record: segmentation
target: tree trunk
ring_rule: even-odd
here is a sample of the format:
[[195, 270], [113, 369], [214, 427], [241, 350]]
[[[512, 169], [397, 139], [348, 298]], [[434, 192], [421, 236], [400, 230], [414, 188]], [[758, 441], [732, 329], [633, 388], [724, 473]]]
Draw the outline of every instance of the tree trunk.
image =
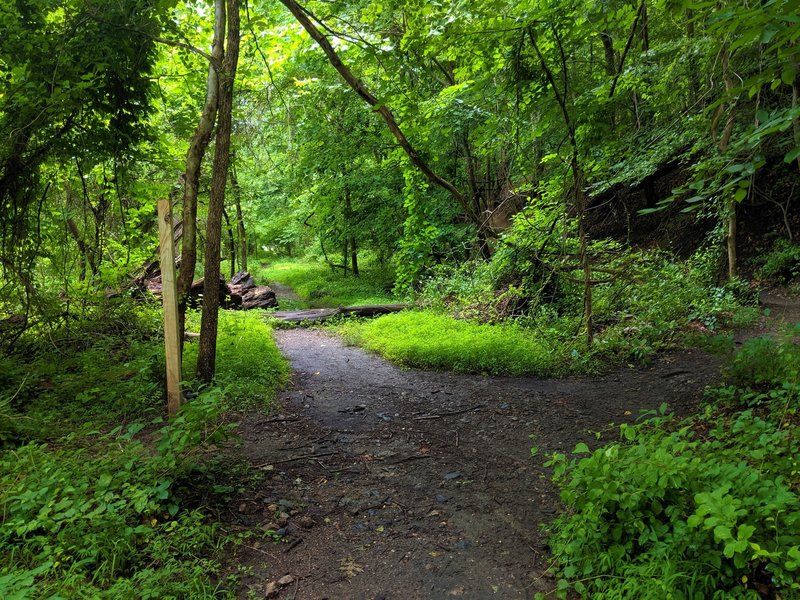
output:
[[731, 198], [728, 205], [728, 227], [727, 238], [728, 272], [729, 279], [735, 279], [738, 275], [738, 267], [736, 243], [737, 235], [737, 203], [735, 199]]
[[360, 277], [357, 254], [357, 250], [355, 237], [350, 237], [351, 257], [351, 267], [352, 273], [354, 277]]
[[[726, 241], [728, 264], [728, 274], [730, 280], [738, 277], [738, 266], [736, 249], [737, 227], [737, 201], [730, 190], [731, 197], [726, 204], [727, 232]], [[721, 136], [718, 142], [718, 149], [722, 155], [727, 151], [733, 131], [736, 112], [735, 100], [729, 99], [728, 116]], [[730, 73], [729, 56], [728, 48], [724, 47], [721, 53], [721, 63], [726, 94], [731, 92], [734, 86], [733, 80]]]
[[[700, 84], [698, 76], [699, 71], [696, 59], [692, 51], [687, 61], [689, 85], [689, 93], [690, 95], [688, 104], [690, 108], [698, 101], [700, 94]], [[695, 37], [694, 11], [691, 9], [686, 9], [686, 16], [687, 21], [686, 28], [687, 37], [691, 42]]]
[[236, 247], [234, 233], [227, 211], [223, 207], [223, 216], [226, 224], [226, 228], [228, 235], [228, 249], [230, 257], [230, 278], [233, 278], [236, 272]]
[[218, 329], [219, 291], [221, 236], [221, 226], [230, 156], [230, 142], [232, 123], [233, 90], [239, 53], [240, 25], [239, 4], [238, 0], [227, 0], [227, 45], [219, 74], [219, 96], [214, 158], [211, 189], [206, 228], [206, 247], [204, 271], [205, 280], [203, 305], [197, 367], [197, 378], [203, 382], [209, 382], [213, 379], [216, 368], [216, 345]]
[[349, 240], [345, 235], [344, 242], [342, 259], [343, 261], [343, 274], [346, 279], [348, 271], [349, 255]]
[[185, 328], [186, 300], [193, 281], [197, 260], [197, 211], [199, 183], [202, 161], [210, 141], [216, 117], [219, 90], [217, 69], [221, 63], [224, 52], [225, 18], [225, 0], [215, 0], [215, 16], [212, 53], [214, 63], [210, 64], [207, 79], [206, 97], [201, 116], [187, 152], [184, 179], [183, 214], [183, 229], [181, 247], [181, 264], [177, 284], [179, 337], [182, 346]]
[[248, 250], [246, 233], [241, 205], [241, 193], [236, 172], [235, 166], [231, 165], [230, 175], [231, 183], [231, 189], [234, 196], [238, 234], [239, 238], [241, 271], [248, 271], [247, 260]]
[[[796, 74], [792, 87], [792, 108], [797, 109], [800, 96], [800, 78]], [[800, 118], [796, 117], [793, 121], [793, 130], [795, 146], [800, 146]], [[800, 155], [797, 156], [796, 161], [799, 170], [800, 168]], [[800, 64], [796, 65], [797, 70], [800, 70]]]

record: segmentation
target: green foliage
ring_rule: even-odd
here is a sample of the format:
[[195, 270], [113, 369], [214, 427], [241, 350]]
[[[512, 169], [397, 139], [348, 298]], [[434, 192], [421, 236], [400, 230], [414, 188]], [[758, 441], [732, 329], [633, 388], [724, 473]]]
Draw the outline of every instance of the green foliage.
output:
[[[693, 321], [713, 331], [736, 322], [741, 325], [754, 317], [754, 311], [743, 312], [742, 305], [754, 301], [752, 292], [738, 281], [719, 287], [713, 283], [714, 252], [700, 251], [688, 261], [679, 261], [664, 253], [624, 250], [619, 244], [605, 241], [593, 244], [594, 252], [604, 259], [602, 274], [611, 273], [604, 281], [593, 286], [593, 312], [596, 336], [591, 355], [608, 363], [647, 361], [657, 352], [677, 343], [685, 330]], [[474, 261], [455, 268], [444, 265], [433, 269], [417, 298], [419, 304], [463, 318], [495, 323], [511, 317], [538, 338], [544, 337], [556, 346], [566, 346], [558, 354], [569, 354], [572, 347], [579, 351], [576, 369], [581, 370], [585, 352], [576, 340], [583, 311], [583, 294], [579, 271], [569, 264], [569, 248], [559, 255], [540, 238], [529, 238], [544, 224], [521, 218], [503, 246], [490, 261]], [[561, 239], [562, 243], [572, 244], [574, 240]]]
[[315, 308], [390, 303], [394, 301], [391, 291], [392, 277], [391, 273], [386, 267], [379, 264], [367, 262], [362, 268], [360, 277], [344, 276], [340, 269], [333, 269], [323, 262], [313, 261], [292, 261], [286, 260], [272, 263], [267, 268], [257, 268], [252, 271], [258, 281], [269, 282], [276, 282], [289, 286], [306, 301], [308, 307]]
[[761, 598], [763, 590], [786, 598], [799, 596], [800, 546], [800, 424], [798, 420], [798, 354], [792, 339], [781, 342], [755, 337], [734, 356], [728, 375], [741, 384], [759, 385], [759, 391], [728, 386], [714, 391], [711, 399], [729, 409], [721, 413], [709, 405], [704, 414], [683, 421], [661, 416], [635, 426], [621, 425], [621, 440], [592, 451], [580, 443], [573, 454], [590, 454], [585, 458], [554, 454], [548, 463], [569, 511], [552, 523], [550, 543], [558, 565], [558, 597], [565, 597], [569, 588], [591, 598]]
[[192, 595], [203, 584], [203, 571], [215, 568], [212, 561], [198, 557], [207, 553], [215, 538], [215, 528], [205, 523], [202, 513], [183, 510], [172, 490], [175, 479], [192, 464], [187, 457], [205, 444], [218, 442], [225, 429], [214, 426], [222, 409], [220, 390], [211, 390], [183, 407], [177, 418], [158, 431], [155, 454], [135, 437], [147, 424], [139, 422], [93, 438], [69, 436], [57, 447], [33, 443], [0, 454], [0, 508], [5, 516], [0, 529], [0, 545], [6, 558], [0, 563], [0, 595], [7, 597], [45, 596], [53, 593], [65, 596], [93, 596], [109, 586], [111, 596], [147, 581], [149, 585], [159, 584], [157, 595]]
[[760, 265], [754, 274], [760, 279], [773, 280], [781, 283], [785, 283], [795, 279], [800, 278], [800, 244], [796, 244], [784, 239], [778, 241], [770, 252], [758, 260]]
[[[219, 317], [219, 333], [217, 343], [217, 366], [216, 383], [223, 388], [228, 408], [237, 409], [255, 405], [263, 409], [268, 409], [275, 393], [287, 381], [289, 371], [287, 363], [276, 346], [272, 337], [272, 330], [265, 322], [260, 312], [229, 312], [221, 311]], [[184, 373], [189, 374], [194, 373], [197, 357], [197, 344], [187, 344], [184, 348]], [[189, 323], [199, 322], [199, 314], [189, 318]]]
[[[800, 380], [800, 347], [792, 342], [791, 332], [786, 340], [778, 341], [771, 337], [757, 337], [746, 340], [738, 351], [725, 371], [726, 379], [740, 387], [762, 388], [778, 385], [782, 382]], [[796, 327], [794, 333], [796, 337], [800, 332], [800, 328]]]
[[349, 342], [358, 344], [406, 367], [447, 370], [495, 375], [531, 375], [544, 376], [562, 374], [572, 371], [585, 370], [591, 366], [580, 360], [579, 349], [570, 347], [558, 339], [559, 331], [555, 328], [540, 332], [511, 324], [489, 325], [454, 319], [448, 316], [424, 311], [404, 311], [365, 322], [349, 321], [340, 326], [339, 330]]
[[[676, 598], [759, 598], [752, 585], [757, 582], [773, 584], [777, 590], [798, 590], [794, 575], [798, 566], [796, 555], [800, 541], [800, 500], [794, 487], [798, 482], [796, 468], [798, 438], [747, 411], [730, 420], [708, 419], [680, 424], [661, 419], [636, 426], [622, 426], [623, 442], [609, 444], [583, 459], [571, 459], [556, 453], [549, 462], [570, 512], [555, 522], [550, 543], [559, 565], [560, 589], [572, 588], [593, 598], [662, 598], [669, 592]], [[785, 478], [794, 469], [794, 481]], [[709, 430], [701, 437], [697, 429]]]
[[[4, 598], [62, 597], [105, 597], [196, 598], [227, 597], [211, 577], [220, 569], [214, 557], [223, 540], [201, 503], [212, 502], [244, 476], [227, 462], [223, 473], [208, 452], [228, 439], [232, 428], [222, 416], [225, 411], [252, 403], [267, 407], [277, 387], [285, 381], [287, 369], [264, 322], [257, 313], [223, 314], [220, 324], [218, 385], [200, 389], [170, 422], [163, 421], [163, 342], [158, 334], [159, 312], [126, 304], [109, 303], [90, 318], [45, 339], [26, 339], [18, 354], [0, 357], [0, 514], [0, 595]], [[187, 362], [191, 361], [192, 347], [187, 347]]]

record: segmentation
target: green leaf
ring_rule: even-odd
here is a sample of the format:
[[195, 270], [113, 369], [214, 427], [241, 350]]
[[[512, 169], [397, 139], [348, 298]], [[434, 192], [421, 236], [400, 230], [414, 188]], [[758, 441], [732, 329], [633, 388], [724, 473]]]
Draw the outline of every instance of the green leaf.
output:
[[785, 163], [790, 163], [797, 159], [800, 154], [800, 145], [791, 150], [785, 155], [784, 160]]
[[788, 85], [792, 85], [796, 77], [796, 68], [793, 63], [789, 63], [783, 66], [781, 73], [781, 79], [784, 83]]
[[588, 454], [591, 452], [586, 443], [581, 442], [576, 445], [573, 451], [573, 454]]

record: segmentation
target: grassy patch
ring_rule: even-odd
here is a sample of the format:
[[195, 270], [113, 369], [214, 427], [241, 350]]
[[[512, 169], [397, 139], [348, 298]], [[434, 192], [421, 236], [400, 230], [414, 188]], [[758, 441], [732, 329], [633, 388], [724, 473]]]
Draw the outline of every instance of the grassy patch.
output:
[[[341, 270], [334, 272], [326, 263], [305, 261], [281, 261], [272, 263], [267, 267], [255, 267], [252, 272], [258, 283], [276, 282], [291, 287], [306, 303], [302, 308], [320, 308], [372, 304], [381, 304], [395, 302], [390, 291], [393, 285], [392, 275], [384, 269], [368, 264], [362, 268], [360, 277], [344, 276]], [[283, 303], [281, 309], [288, 308]]]
[[[77, 597], [228, 598], [223, 583], [212, 579], [220, 571], [215, 556], [224, 542], [207, 506], [241, 483], [241, 472], [222, 462], [218, 447], [231, 434], [223, 416], [225, 411], [248, 403], [267, 404], [286, 375], [287, 368], [271, 337], [270, 330], [255, 313], [221, 314], [219, 345], [219, 384], [202, 389], [169, 423], [163, 419], [163, 341], [158, 332], [158, 311], [126, 306], [108, 306], [87, 323], [78, 324], [56, 338], [29, 342], [20, 355], [0, 357], [0, 536], [0, 598]], [[187, 373], [191, 373], [194, 351], [190, 343], [186, 353]]]
[[[275, 392], [286, 382], [289, 371], [288, 364], [278, 349], [272, 337], [272, 328], [266, 324], [260, 311], [248, 312], [232, 312], [220, 311], [220, 326], [217, 344], [217, 367], [216, 384], [222, 388], [229, 407], [234, 408], [257, 405], [264, 409], [268, 408]], [[185, 344], [184, 355], [184, 372], [187, 379], [193, 374], [196, 366], [198, 343]], [[194, 314], [189, 321], [199, 330], [199, 314]]]
[[588, 369], [588, 365], [574, 359], [580, 356], [577, 349], [569, 349], [552, 335], [510, 324], [490, 325], [454, 319], [449, 316], [428, 311], [404, 311], [369, 321], [347, 321], [337, 328], [349, 342], [358, 344], [404, 366], [428, 369], [451, 370], [459, 372], [498, 375], [535, 375], [542, 376], [563, 374], [574, 368]]

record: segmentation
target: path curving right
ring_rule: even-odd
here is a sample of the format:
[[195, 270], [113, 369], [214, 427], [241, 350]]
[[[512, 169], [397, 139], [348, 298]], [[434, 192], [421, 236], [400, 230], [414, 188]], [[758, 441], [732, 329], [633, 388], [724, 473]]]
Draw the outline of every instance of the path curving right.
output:
[[[665, 404], [682, 414], [701, 401], [703, 389], [718, 377], [719, 362], [701, 351], [684, 351], [664, 356], [649, 368], [620, 370], [601, 377], [552, 380], [472, 376], [401, 369], [319, 330], [293, 329], [274, 332], [279, 345], [293, 366], [293, 385], [282, 394], [278, 414], [243, 414], [239, 429], [245, 455], [265, 476], [258, 489], [233, 507], [229, 518], [239, 529], [257, 533], [230, 558], [248, 573], [242, 580], [241, 595], [302, 600], [527, 599], [552, 588], [553, 582], [545, 573], [549, 557], [541, 524], [550, 521], [559, 509], [558, 495], [542, 465], [548, 453], [571, 450], [580, 441], [596, 444], [594, 432], [604, 431], [603, 440], [613, 439], [616, 431], [607, 424], [633, 420], [641, 411]], [[286, 537], [280, 545], [259, 540], [258, 533], [279, 527]], [[532, 458], [529, 447], [536, 444], [540, 454]]]

